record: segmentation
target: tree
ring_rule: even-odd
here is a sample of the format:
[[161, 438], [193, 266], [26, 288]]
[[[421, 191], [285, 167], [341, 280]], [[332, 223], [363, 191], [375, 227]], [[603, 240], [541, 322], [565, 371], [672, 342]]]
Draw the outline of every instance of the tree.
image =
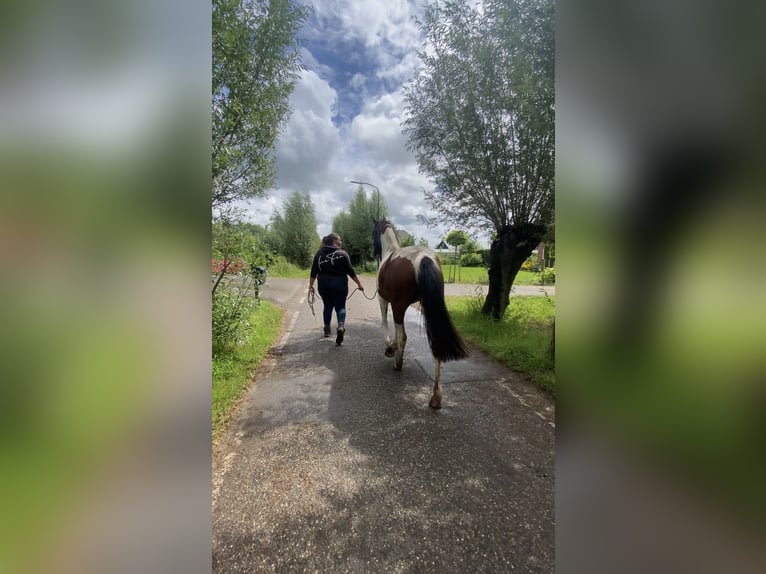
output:
[[415, 238], [405, 230], [397, 230], [397, 237], [399, 241], [400, 247], [404, 247], [411, 246], [415, 245]]
[[308, 192], [301, 193], [296, 191], [291, 194], [283, 204], [283, 213], [276, 209], [271, 218], [271, 228], [279, 242], [279, 251], [290, 262], [302, 268], [308, 268], [320, 241], [316, 229], [317, 225], [314, 207]]
[[212, 207], [220, 212], [237, 200], [260, 196], [272, 185], [275, 178], [273, 152], [277, 134], [289, 115], [288, 97], [294, 86], [300, 66], [296, 34], [309, 13], [306, 7], [294, 5], [290, 0], [213, 0], [212, 17]]
[[451, 269], [454, 274], [450, 280], [457, 281], [457, 277], [459, 262], [458, 251], [459, 247], [467, 243], [470, 239], [466, 231], [460, 230], [452, 230], [446, 235], [445, 242], [449, 245], [454, 246], [455, 250], [453, 258], [453, 265]]
[[388, 213], [386, 204], [377, 191], [373, 191], [369, 199], [366, 194], [364, 188], [360, 184], [355, 195], [349, 205], [348, 211], [341, 212], [333, 221], [333, 229], [340, 234], [344, 242], [344, 248], [349, 254], [353, 264], [359, 264], [364, 268], [368, 260], [372, 260], [373, 254], [372, 225], [371, 218], [378, 219], [378, 212], [381, 217], [386, 217]]
[[403, 127], [409, 149], [415, 153], [421, 171], [432, 177], [435, 185], [425, 198], [447, 223], [493, 232], [495, 238], [490, 248], [489, 290], [482, 312], [500, 320], [508, 304], [512, 283], [524, 260], [532, 253], [554, 217], [554, 2], [550, 0], [486, 0], [477, 9], [460, 0], [449, 0], [428, 7], [419, 25], [426, 35], [426, 47], [419, 53], [424, 69], [405, 86], [406, 118]]

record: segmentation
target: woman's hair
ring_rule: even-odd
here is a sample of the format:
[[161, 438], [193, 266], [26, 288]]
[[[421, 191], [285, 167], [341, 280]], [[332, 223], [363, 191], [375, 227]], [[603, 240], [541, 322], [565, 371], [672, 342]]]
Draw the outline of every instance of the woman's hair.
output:
[[337, 233], [333, 232], [332, 232], [326, 236], [322, 239], [322, 243], [323, 245], [332, 246], [335, 241], [339, 239], [340, 239], [340, 237]]

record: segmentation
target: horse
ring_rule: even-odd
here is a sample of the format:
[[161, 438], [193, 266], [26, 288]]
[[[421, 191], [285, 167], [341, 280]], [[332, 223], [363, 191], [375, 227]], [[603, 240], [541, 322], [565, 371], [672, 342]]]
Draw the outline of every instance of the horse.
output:
[[[384, 218], [377, 221], [373, 218], [373, 234], [374, 252], [378, 260], [377, 285], [386, 356], [395, 358], [394, 370], [402, 370], [404, 353], [407, 337], [404, 326], [405, 312], [411, 304], [419, 302], [425, 322], [427, 338], [435, 363], [435, 382], [429, 406], [434, 409], [441, 408], [442, 395], [440, 381], [440, 363], [468, 357], [468, 350], [453, 325], [445, 304], [443, 276], [439, 260], [431, 250], [421, 246], [401, 247], [393, 225]], [[395, 330], [395, 340], [391, 341], [388, 324], [388, 307], [390, 303], [392, 311]]]

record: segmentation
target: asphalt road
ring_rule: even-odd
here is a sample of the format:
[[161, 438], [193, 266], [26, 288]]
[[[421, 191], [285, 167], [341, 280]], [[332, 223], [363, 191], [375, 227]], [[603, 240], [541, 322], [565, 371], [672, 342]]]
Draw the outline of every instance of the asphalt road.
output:
[[[348, 300], [347, 333], [342, 347], [322, 337], [321, 302], [318, 296], [313, 317], [305, 298], [308, 280], [269, 279], [261, 296], [286, 308], [284, 333], [257, 373], [226, 438], [214, 448], [213, 489], [213, 571], [218, 572], [554, 572], [554, 402], [519, 376], [474, 349], [469, 360], [442, 364], [443, 408], [437, 412], [427, 407], [433, 384], [433, 363], [416, 308], [409, 308], [405, 321], [408, 338], [403, 371], [393, 371], [393, 360], [385, 357], [377, 303], [357, 292]], [[362, 278], [367, 293], [374, 294], [374, 279]]]

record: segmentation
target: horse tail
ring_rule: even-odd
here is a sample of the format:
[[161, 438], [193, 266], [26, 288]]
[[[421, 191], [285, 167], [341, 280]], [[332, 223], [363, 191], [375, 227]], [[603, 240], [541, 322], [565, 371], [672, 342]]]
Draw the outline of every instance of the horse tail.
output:
[[469, 355], [467, 348], [453, 326], [446, 307], [444, 296], [444, 283], [441, 271], [433, 259], [424, 256], [419, 264], [418, 283], [420, 301], [425, 322], [427, 336], [434, 358], [441, 361], [447, 361], [463, 359]]

